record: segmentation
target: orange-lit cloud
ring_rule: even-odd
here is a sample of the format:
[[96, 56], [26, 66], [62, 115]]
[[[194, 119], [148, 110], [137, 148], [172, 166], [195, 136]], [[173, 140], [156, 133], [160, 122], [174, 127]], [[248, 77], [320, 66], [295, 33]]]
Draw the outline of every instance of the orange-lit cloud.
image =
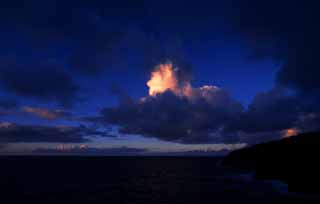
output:
[[171, 90], [175, 93], [179, 91], [177, 78], [176, 78], [174, 70], [171, 63], [167, 64], [161, 64], [157, 66], [155, 70], [151, 73], [151, 78], [147, 83], [148, 88], [149, 86], [149, 95], [154, 96], [159, 93], [161, 93], [167, 90]]
[[7, 128], [14, 126], [15, 125], [9, 122], [0, 122], [0, 129]]
[[163, 64], [159, 64], [151, 74], [151, 78], [147, 83], [148, 88], [149, 86], [149, 94], [150, 96], [154, 96], [160, 93], [162, 93], [168, 90], [172, 91], [173, 93], [177, 95], [186, 96], [190, 95], [192, 89], [190, 83], [188, 82], [183, 83], [183, 85], [179, 85], [179, 80], [177, 76], [177, 68], [174, 68], [172, 63], [165, 63]]
[[283, 131], [282, 137], [285, 138], [286, 138], [297, 135], [299, 132], [299, 130], [295, 128], [290, 128], [288, 129]]
[[[172, 63], [168, 63], [160, 64], [156, 66], [154, 70], [151, 74], [151, 79], [146, 83], [149, 88], [149, 96], [155, 96], [164, 92], [168, 90], [172, 91], [175, 95], [180, 96], [187, 97], [189, 100], [194, 101], [200, 98], [203, 99], [212, 104], [218, 103], [216, 95], [221, 93], [221, 89], [215, 86], [210, 85], [206, 85], [196, 88], [192, 87], [191, 83], [188, 81], [179, 81], [177, 74], [178, 68], [174, 68]], [[145, 97], [140, 100], [145, 101]]]
[[50, 110], [41, 108], [37, 108], [26, 106], [24, 107], [22, 107], [22, 111], [26, 113], [32, 114], [38, 117], [49, 120], [53, 120], [58, 118], [63, 115], [64, 115], [63, 111], [59, 110]]

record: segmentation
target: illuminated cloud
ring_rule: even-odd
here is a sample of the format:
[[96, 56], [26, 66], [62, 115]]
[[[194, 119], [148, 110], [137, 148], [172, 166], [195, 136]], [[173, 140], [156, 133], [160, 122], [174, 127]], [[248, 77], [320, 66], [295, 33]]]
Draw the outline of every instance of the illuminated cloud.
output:
[[179, 80], [177, 76], [177, 72], [178, 68], [174, 68], [172, 63], [171, 62], [167, 62], [167, 63], [157, 65], [153, 71], [152, 71], [150, 80], [146, 83], [149, 88], [149, 95], [151, 96], [155, 96], [168, 90], [169, 90], [176, 94], [176, 95], [187, 96], [191, 94], [191, 86], [189, 82], [179, 83]]
[[197, 88], [192, 88], [190, 80], [180, 79], [178, 74], [179, 68], [177, 67], [175, 68], [172, 62], [169, 62], [157, 65], [151, 73], [150, 80], [146, 83], [149, 88], [149, 96], [154, 96], [154, 97], [158, 94], [165, 93], [163, 92], [169, 91], [173, 92], [176, 96], [185, 97], [191, 100], [196, 100], [202, 98], [208, 101], [213, 102], [217, 100], [213, 94], [219, 92], [219, 88], [215, 86], [209, 85], [205, 85], [201, 87]]

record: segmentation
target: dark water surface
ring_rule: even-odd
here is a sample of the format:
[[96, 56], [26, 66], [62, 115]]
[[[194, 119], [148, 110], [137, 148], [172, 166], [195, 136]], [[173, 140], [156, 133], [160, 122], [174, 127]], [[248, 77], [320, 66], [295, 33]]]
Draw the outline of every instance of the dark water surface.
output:
[[319, 203], [317, 198], [287, 193], [285, 185], [251, 179], [247, 172], [217, 166], [221, 158], [215, 157], [73, 157], [64, 157], [42, 156], [40, 157], [0, 157], [1, 169], [0, 168], [1, 203], [75, 203], [123, 203], [130, 204], [141, 203], [156, 204], [179, 203], [183, 204], [190, 203], [263, 203], [293, 203]]

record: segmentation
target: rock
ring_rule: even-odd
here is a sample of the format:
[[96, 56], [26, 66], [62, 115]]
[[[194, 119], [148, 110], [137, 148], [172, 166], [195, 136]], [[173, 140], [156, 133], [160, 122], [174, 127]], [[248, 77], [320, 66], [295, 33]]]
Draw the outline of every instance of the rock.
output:
[[231, 152], [228, 156], [225, 157], [222, 163], [223, 165], [247, 170], [251, 170], [255, 172], [255, 177], [258, 179], [269, 179], [282, 181], [288, 184], [289, 191], [309, 193], [320, 193], [320, 132], [314, 132], [310, 133], [306, 133], [275, 141], [259, 144], [249, 147]]

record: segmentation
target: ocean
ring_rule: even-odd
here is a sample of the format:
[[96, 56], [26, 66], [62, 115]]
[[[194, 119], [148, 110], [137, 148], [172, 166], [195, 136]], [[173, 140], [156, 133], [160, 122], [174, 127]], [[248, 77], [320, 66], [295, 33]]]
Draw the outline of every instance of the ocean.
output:
[[220, 204], [229, 203], [249, 203], [271, 204], [319, 203], [320, 199], [315, 196], [310, 196], [287, 192], [286, 184], [274, 181], [260, 181], [253, 179], [252, 173], [240, 170], [223, 167], [219, 164], [223, 157], [95, 157], [73, 156], [1, 156], [0, 161], [1, 165], [0, 172], [1, 197], [2, 203], [40, 203], [44, 204], [59, 203], [114, 203], [133, 204], [137, 203], [150, 204], [167, 204], [171, 203], [186, 204], [216, 203]]

